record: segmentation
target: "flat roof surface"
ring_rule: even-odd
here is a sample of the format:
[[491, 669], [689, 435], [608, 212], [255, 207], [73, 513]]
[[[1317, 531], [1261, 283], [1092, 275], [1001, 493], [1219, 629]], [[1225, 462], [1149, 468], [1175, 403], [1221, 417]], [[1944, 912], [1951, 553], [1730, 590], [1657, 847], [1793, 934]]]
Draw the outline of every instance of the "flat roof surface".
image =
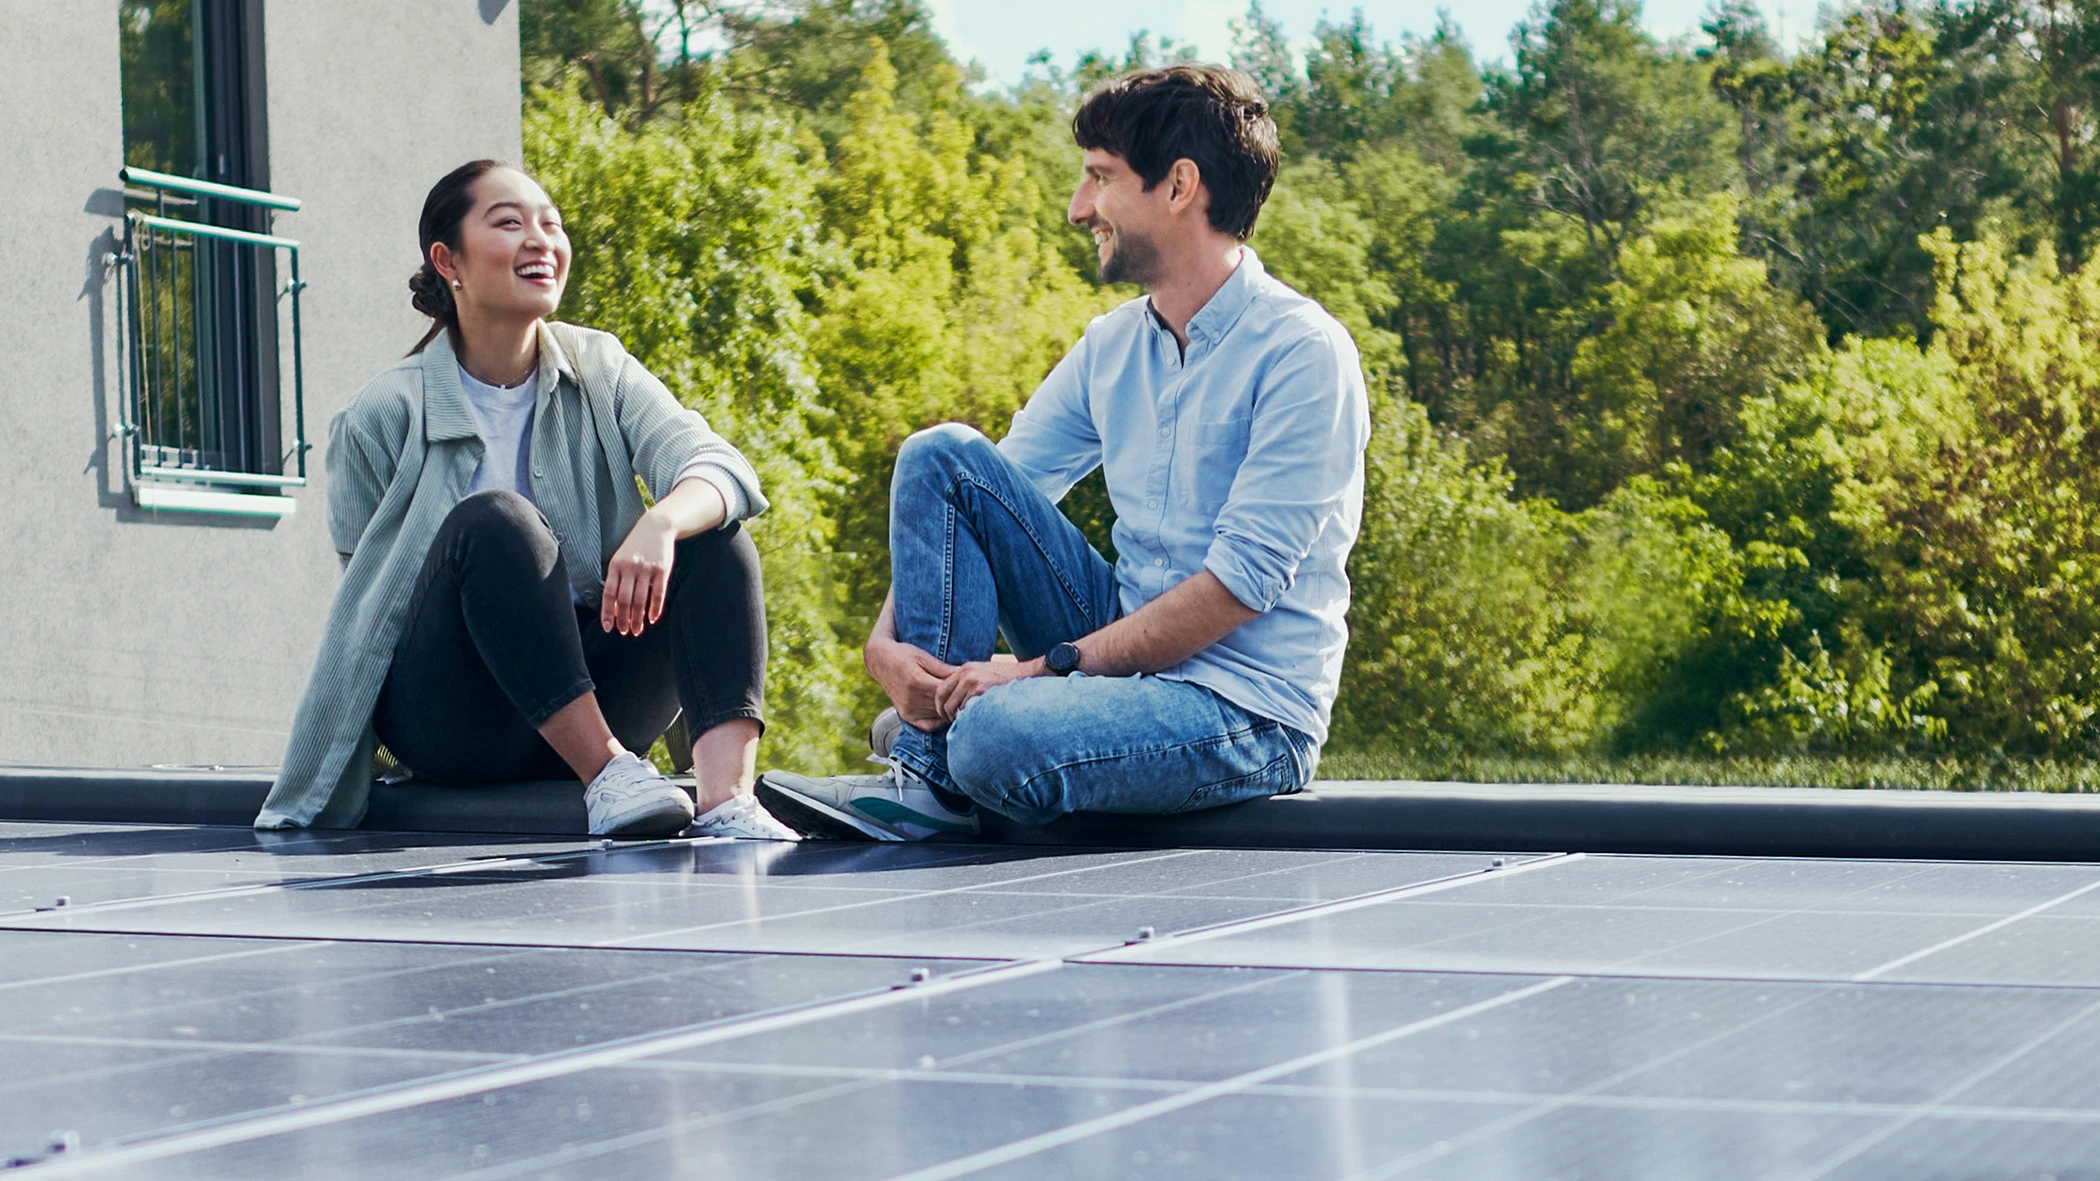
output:
[[374, 833], [258, 834], [239, 828], [0, 822], [0, 1163], [23, 1162], [22, 1177], [778, 1177], [809, 1178], [2091, 1177], [2100, 1158], [2100, 865], [1581, 854], [654, 842], [605, 847], [598, 841]]

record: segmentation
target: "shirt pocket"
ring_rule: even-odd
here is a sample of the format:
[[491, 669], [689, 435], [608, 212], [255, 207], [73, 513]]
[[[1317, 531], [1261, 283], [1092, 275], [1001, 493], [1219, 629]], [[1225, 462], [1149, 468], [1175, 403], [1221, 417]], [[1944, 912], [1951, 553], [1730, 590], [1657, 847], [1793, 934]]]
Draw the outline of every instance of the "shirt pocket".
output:
[[1185, 484], [1185, 497], [1207, 518], [1214, 518], [1226, 502], [1248, 451], [1251, 420], [1246, 418], [1195, 424], [1194, 446]]

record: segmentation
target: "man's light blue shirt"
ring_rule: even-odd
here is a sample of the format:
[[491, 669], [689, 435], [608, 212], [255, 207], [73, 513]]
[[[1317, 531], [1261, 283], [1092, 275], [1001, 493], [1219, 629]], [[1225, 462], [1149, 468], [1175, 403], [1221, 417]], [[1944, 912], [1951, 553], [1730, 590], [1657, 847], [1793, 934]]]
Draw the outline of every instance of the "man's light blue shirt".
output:
[[1324, 743], [1342, 668], [1350, 590], [1345, 565], [1360, 528], [1369, 414], [1358, 352], [1346, 330], [1316, 303], [1268, 276], [1252, 249], [1243, 247], [1240, 265], [1189, 324], [1186, 357], [1142, 296], [1096, 319], [1019, 413], [999, 448], [1053, 502], [1100, 465], [1115, 512], [1116, 573], [1125, 615], [1201, 570], [1210, 570], [1245, 606], [1262, 614], [1160, 676], [1203, 685], [1246, 710], [1293, 727]]

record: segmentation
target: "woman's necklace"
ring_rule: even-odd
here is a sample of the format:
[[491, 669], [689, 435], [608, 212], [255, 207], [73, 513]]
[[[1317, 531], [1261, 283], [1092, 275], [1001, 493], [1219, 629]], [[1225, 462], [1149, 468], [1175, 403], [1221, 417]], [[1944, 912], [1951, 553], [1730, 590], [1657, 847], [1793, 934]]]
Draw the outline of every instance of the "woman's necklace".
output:
[[511, 390], [522, 386], [538, 369], [536, 357], [519, 376], [509, 381], [490, 381], [469, 369], [468, 374], [484, 384], [496, 389]]

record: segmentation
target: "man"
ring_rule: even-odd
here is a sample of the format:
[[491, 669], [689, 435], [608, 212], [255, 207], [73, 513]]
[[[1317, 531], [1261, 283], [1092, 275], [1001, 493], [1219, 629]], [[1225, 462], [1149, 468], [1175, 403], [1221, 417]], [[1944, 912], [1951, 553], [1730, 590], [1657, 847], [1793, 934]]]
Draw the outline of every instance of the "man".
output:
[[[1347, 556], [1359, 531], [1368, 413], [1358, 354], [1345, 329], [1316, 304], [1269, 277], [1246, 241], [1278, 170], [1277, 130], [1253, 81], [1235, 70], [1184, 65], [1124, 75], [1089, 94], [1073, 119], [1085, 166], [1067, 217], [1094, 234], [1103, 282], [1139, 284], [1148, 293], [1095, 320], [995, 444], [955, 423], [916, 433], [899, 449], [891, 495], [892, 590], [865, 649], [863, 663], [902, 715], [885, 774], [814, 778], [771, 771], [757, 789], [774, 814], [811, 835], [892, 841], [977, 833], [980, 807], [1032, 825], [1075, 811], [1173, 813], [1300, 789], [1311, 778], [1327, 728], [1346, 644]], [[1097, 466], [1105, 468], [1118, 558], [1111, 567], [1054, 505]], [[1018, 660], [992, 659], [1001, 632]]]

